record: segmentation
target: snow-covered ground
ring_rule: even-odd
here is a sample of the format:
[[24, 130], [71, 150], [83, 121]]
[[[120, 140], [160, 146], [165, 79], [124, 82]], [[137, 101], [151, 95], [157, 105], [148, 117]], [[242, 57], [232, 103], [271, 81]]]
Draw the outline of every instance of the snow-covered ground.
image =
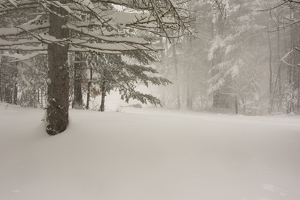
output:
[[22, 108], [1, 103], [0, 108], [0, 199], [7, 200], [300, 200], [300, 118], [287, 116], [263, 117], [236, 116], [173, 111], [155, 108], [136, 108], [124, 107], [117, 112], [108, 112], [102, 113], [94, 111], [70, 110], [70, 125], [64, 133], [51, 137], [46, 134], [42, 120], [44, 112], [40, 109]]

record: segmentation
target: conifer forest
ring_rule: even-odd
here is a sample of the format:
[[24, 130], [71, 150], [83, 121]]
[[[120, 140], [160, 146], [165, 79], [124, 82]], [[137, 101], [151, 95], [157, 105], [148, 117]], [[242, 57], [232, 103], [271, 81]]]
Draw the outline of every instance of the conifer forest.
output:
[[300, 200], [300, 0], [0, 0], [0, 200]]
[[[295, 0], [158, 0], [60, 0], [56, 1], [40, 0], [0, 0], [0, 101], [27, 107], [41, 107], [47, 110], [46, 123], [46, 131], [50, 136], [64, 131], [68, 125], [69, 109], [94, 109], [105, 112], [105, 97], [112, 91], [117, 91], [125, 102], [134, 99], [146, 104], [174, 109], [186, 109], [197, 111], [228, 113], [247, 115], [283, 114], [296, 115], [300, 114], [300, 64], [300, 2]], [[145, 93], [136, 89], [142, 85], [151, 88], [151, 93]], [[92, 108], [90, 102], [96, 98], [100, 98], [99, 104]]]

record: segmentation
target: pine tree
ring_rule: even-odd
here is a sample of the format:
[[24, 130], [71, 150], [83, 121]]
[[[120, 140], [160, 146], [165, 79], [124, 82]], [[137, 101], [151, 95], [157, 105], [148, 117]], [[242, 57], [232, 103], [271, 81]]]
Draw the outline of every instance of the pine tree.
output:
[[[94, 56], [94, 60], [92, 62], [93, 67], [93, 72], [97, 78], [93, 80], [93, 84], [98, 84], [100, 88], [102, 97], [101, 102], [100, 111], [104, 111], [104, 106], [105, 98], [106, 94], [112, 90], [117, 89], [121, 96], [121, 99], [125, 100], [128, 104], [129, 99], [134, 99], [138, 100], [142, 103], [145, 104], [149, 103], [155, 105], [162, 105], [159, 99], [149, 94], [144, 94], [135, 90], [138, 84], [142, 84], [148, 87], [149, 84], [158, 85], [164, 85], [172, 83], [165, 78], [159, 76], [157, 70], [150, 66], [150, 62], [152, 62], [156, 60], [154, 56], [144, 51], [132, 51], [128, 52], [125, 52], [122, 54], [98, 54]], [[127, 61], [129, 58], [135, 60], [135, 63], [130, 63]]]
[[[0, 16], [7, 18], [13, 17], [10, 13], [17, 13], [22, 10], [35, 11], [36, 17], [23, 24], [21, 23], [11, 28], [0, 28], [0, 45], [3, 50], [8, 50], [37, 51], [38, 53], [29, 56], [35, 56], [43, 51], [47, 51], [48, 57], [48, 95], [47, 118], [47, 125], [46, 130], [48, 134], [54, 135], [64, 131], [68, 125], [69, 89], [69, 67], [67, 64], [68, 52], [75, 51], [87, 52], [91, 50], [97, 52], [115, 52], [135, 50], [157, 50], [146, 41], [140, 38], [134, 38], [122, 37], [122, 31], [119, 29], [135, 29], [153, 33], [161, 36], [174, 37], [168, 33], [170, 29], [176, 32], [176, 36], [184, 34], [187, 29], [183, 10], [179, 10], [179, 6], [171, 0], [147, 1], [140, 1], [122, 0], [114, 1], [100, 0], [96, 1], [66, 0], [55, 1], [39, 0], [28, 0], [24, 1], [18, 0], [0, 0]], [[106, 4], [110, 4], [117, 5], [129, 8], [133, 12], [124, 12], [114, 11], [107, 9]], [[88, 14], [88, 19], [85, 19], [80, 16]]]
[[209, 58], [212, 62], [212, 68], [210, 71], [211, 76], [209, 89], [209, 93], [213, 95], [213, 107], [220, 108], [233, 109], [235, 106], [235, 112], [238, 112], [238, 100], [239, 96], [237, 88], [240, 86], [236, 84], [236, 79], [238, 79], [240, 71], [245, 69], [249, 64], [252, 65], [249, 61], [247, 54], [249, 45], [256, 44], [248, 41], [255, 41], [254, 38], [265, 27], [257, 23], [256, 17], [258, 13], [252, 11], [257, 7], [257, 2], [253, 1], [241, 1], [224, 2], [222, 5], [222, 17], [219, 12], [214, 18], [214, 22], [215, 26], [214, 31], [215, 36], [212, 43], [209, 53]]

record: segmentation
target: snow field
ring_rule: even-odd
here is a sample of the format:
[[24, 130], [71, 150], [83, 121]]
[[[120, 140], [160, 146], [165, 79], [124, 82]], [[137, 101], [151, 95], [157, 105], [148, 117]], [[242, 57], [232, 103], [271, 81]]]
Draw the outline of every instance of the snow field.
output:
[[108, 112], [104, 113], [79, 110], [70, 110], [70, 125], [64, 133], [50, 138], [44, 130], [44, 126], [41, 120], [44, 111], [39, 109], [20, 108], [16, 106], [9, 106], [5, 108], [1, 103], [0, 113], [0, 199], [11, 200], [27, 199], [34, 200], [47, 199], [80, 200], [84, 199], [95, 200], [200, 200], [296, 200], [300, 199], [300, 121], [298, 117], [257, 117], [235, 116], [168, 111], [160, 109], [145, 108], [139, 109], [125, 108], [120, 112]]

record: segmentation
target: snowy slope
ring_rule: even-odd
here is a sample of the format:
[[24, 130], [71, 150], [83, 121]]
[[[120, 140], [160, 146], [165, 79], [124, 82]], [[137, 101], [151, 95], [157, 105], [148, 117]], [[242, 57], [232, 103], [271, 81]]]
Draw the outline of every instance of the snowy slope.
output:
[[0, 199], [7, 200], [142, 200], [283, 200], [300, 200], [300, 117], [254, 117], [205, 114], [190, 112], [183, 113], [159, 109], [145, 108], [139, 109], [125, 108], [120, 112], [101, 112], [70, 110], [70, 124], [66, 132], [50, 138], [45, 132], [41, 119], [44, 111], [39, 109], [20, 108], [16, 106], [6, 106], [2, 103], [0, 107]]

